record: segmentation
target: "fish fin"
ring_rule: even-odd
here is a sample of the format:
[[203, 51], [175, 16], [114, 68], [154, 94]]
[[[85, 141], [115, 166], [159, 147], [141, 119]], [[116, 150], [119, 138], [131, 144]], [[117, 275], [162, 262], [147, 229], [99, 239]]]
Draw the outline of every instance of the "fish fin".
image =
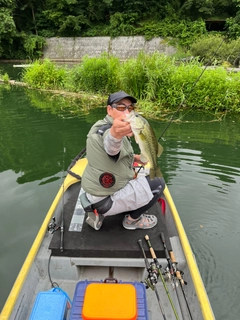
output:
[[138, 144], [139, 144], [139, 140], [138, 140], [136, 135], [134, 135], [135, 142]]
[[163, 148], [161, 144], [159, 142], [158, 144], [158, 151], [157, 156], [160, 157], [163, 152]]
[[140, 160], [143, 162], [147, 162], [150, 160], [142, 154], [140, 154]]
[[154, 170], [154, 168], [150, 168], [150, 178], [151, 180], [155, 178], [156, 177], [163, 177], [163, 176], [159, 167], [155, 168]]

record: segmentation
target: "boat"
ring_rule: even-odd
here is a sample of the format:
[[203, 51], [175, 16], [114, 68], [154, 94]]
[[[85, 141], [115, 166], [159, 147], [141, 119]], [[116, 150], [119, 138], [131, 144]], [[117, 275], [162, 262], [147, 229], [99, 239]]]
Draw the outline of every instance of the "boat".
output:
[[[0, 315], [0, 320], [79, 319], [99, 319], [106, 320], [125, 319], [151, 320], [162, 319], [179, 319], [210, 320], [215, 319], [213, 311], [193, 253], [171, 195], [167, 186], [158, 202], [148, 212], [158, 216], [158, 225], [151, 229], [130, 231], [123, 228], [122, 223], [123, 215], [119, 215], [105, 219], [101, 229], [97, 232], [84, 222], [86, 216], [79, 199], [81, 192], [81, 177], [86, 166], [87, 158], [77, 157], [69, 167], [67, 173], [57, 194], [53, 201], [19, 273]], [[138, 168], [139, 174], [147, 174], [148, 166]], [[122, 300], [117, 302], [113, 298]], [[105, 309], [101, 308], [103, 304]]]

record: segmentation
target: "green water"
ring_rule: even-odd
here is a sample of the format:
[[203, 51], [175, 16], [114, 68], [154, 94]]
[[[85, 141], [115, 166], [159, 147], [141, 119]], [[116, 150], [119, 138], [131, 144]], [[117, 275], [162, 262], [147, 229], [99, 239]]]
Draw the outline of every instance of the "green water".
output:
[[[172, 195], [198, 263], [199, 268], [217, 320], [239, 319], [240, 308], [238, 294], [240, 283], [238, 268], [240, 261], [239, 247], [240, 241], [240, 225], [239, 204], [240, 182], [240, 132], [239, 117], [229, 116], [221, 121], [214, 121], [212, 116], [200, 114], [195, 111], [186, 115], [183, 122], [172, 123], [161, 141], [165, 151], [159, 161], [160, 166]], [[76, 116], [69, 110], [61, 99], [56, 100], [45, 94], [17, 87], [7, 88], [0, 85], [0, 244], [0, 282], [1, 286], [0, 309], [2, 308], [21, 266], [54, 197], [59, 189], [65, 171], [71, 161], [85, 145], [86, 134], [94, 122], [105, 115], [105, 109], [101, 108], [93, 111], [81, 113], [81, 106], [71, 105], [76, 110], [80, 110]], [[157, 135], [160, 136], [167, 124], [166, 122], [150, 121]]]

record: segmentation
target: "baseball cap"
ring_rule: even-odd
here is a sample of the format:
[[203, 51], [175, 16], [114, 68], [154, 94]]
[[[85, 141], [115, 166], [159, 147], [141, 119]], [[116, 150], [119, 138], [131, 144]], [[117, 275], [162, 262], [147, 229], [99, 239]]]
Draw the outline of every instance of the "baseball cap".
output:
[[107, 101], [107, 105], [112, 105], [114, 103], [118, 102], [123, 99], [126, 98], [130, 99], [133, 103], [136, 103], [137, 101], [135, 97], [131, 96], [125, 92], [124, 91], [120, 91], [118, 92], [117, 92], [110, 94]]

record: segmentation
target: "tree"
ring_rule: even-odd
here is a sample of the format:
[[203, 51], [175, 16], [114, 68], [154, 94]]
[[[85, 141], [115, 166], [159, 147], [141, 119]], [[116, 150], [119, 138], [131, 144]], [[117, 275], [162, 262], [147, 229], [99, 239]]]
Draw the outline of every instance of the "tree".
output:
[[0, 56], [2, 57], [5, 51], [10, 50], [11, 50], [11, 46], [13, 42], [14, 37], [15, 37], [17, 32], [15, 23], [13, 17], [13, 10], [15, 6], [15, 1], [7, 0], [0, 0]]

